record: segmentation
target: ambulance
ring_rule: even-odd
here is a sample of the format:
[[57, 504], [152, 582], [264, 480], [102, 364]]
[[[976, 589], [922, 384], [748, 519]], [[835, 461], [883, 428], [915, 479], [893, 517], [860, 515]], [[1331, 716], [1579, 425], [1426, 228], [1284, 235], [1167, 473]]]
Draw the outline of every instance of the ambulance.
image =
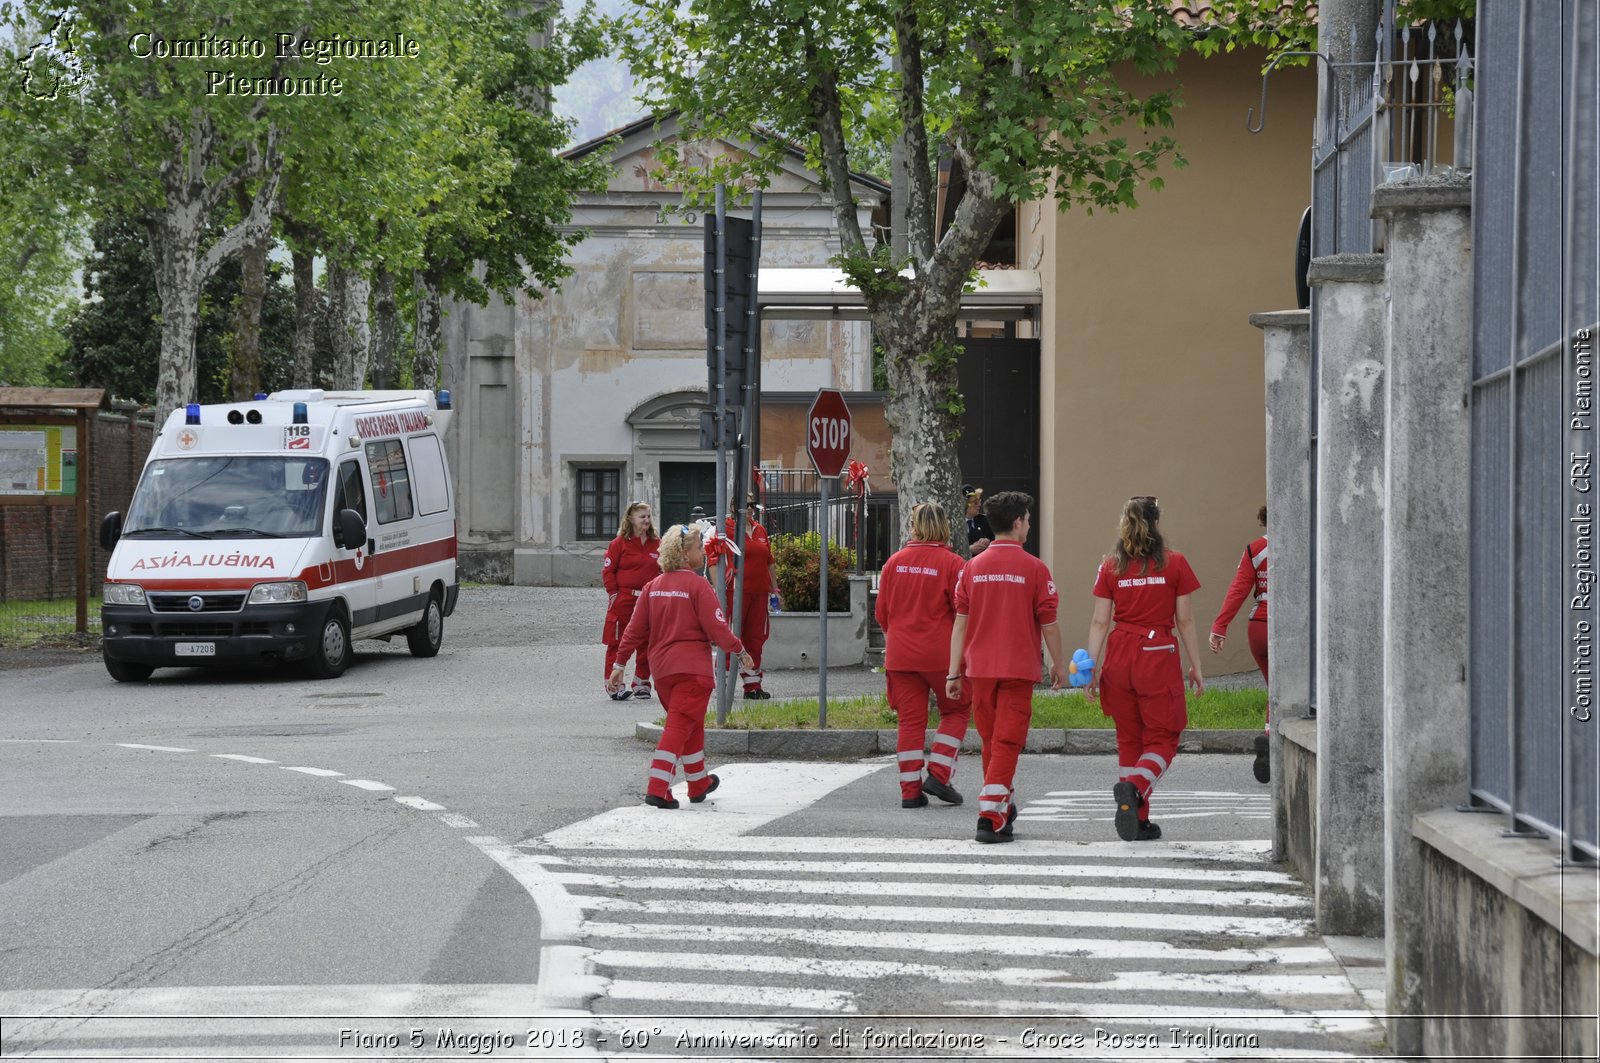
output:
[[353, 639], [404, 637], [413, 656], [436, 656], [458, 594], [455, 496], [441, 439], [451, 411], [448, 392], [407, 391], [333, 392], [298, 390], [256, 396], [255, 401], [190, 406], [172, 413], [152, 447], [127, 515], [107, 513], [100, 527], [101, 544], [111, 551], [102, 605], [103, 655], [108, 674], [119, 682], [144, 681], [156, 668], [251, 662], [296, 664], [318, 678], [336, 678], [351, 664]]

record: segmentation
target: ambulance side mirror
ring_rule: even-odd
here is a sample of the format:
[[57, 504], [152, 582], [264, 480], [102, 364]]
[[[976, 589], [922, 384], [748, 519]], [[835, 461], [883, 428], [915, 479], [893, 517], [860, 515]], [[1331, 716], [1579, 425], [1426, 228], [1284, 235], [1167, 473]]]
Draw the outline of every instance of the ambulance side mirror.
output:
[[343, 549], [355, 549], [365, 545], [367, 537], [365, 522], [356, 510], [345, 508], [337, 512], [334, 528], [334, 537], [336, 545]]
[[99, 540], [103, 548], [107, 550], [113, 549], [120, 536], [122, 528], [122, 515], [115, 510], [105, 515], [100, 525]]

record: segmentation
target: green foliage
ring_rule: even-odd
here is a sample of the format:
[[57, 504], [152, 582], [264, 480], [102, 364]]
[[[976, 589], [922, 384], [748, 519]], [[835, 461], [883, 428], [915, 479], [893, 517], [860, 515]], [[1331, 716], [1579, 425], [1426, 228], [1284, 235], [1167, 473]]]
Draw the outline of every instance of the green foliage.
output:
[[1221, 51], [1231, 52], [1244, 47], [1260, 47], [1271, 53], [1294, 50], [1314, 50], [1317, 46], [1316, 0], [1219, 0], [1212, 4], [1207, 23], [1196, 35], [1196, 48], [1203, 55], [1209, 56]]
[[[816, 531], [801, 534], [773, 536], [770, 541], [774, 564], [774, 578], [786, 610], [803, 612], [817, 611], [820, 599], [821, 549], [821, 535]], [[855, 551], [831, 542], [828, 549], [829, 595], [829, 612], [846, 612], [850, 609], [848, 577], [855, 566]]]

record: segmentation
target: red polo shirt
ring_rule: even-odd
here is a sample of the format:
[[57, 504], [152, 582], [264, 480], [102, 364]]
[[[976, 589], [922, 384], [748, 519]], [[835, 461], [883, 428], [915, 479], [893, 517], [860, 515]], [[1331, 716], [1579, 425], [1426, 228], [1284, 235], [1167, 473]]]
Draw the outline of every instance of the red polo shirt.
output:
[[730, 654], [743, 652], [742, 642], [731, 633], [711, 585], [697, 573], [686, 569], [661, 574], [645, 587], [617, 650], [616, 663], [625, 664], [640, 645], [648, 645], [652, 673], [658, 676], [688, 675], [709, 677], [713, 675], [710, 647], [712, 640]]
[[963, 673], [973, 678], [1026, 679], [1036, 683], [1041, 677], [1041, 627], [1055, 623], [1058, 603], [1057, 589], [1046, 565], [1014, 542], [998, 539], [963, 568], [955, 594], [955, 613], [968, 616]]
[[1165, 567], [1157, 571], [1147, 560], [1131, 561], [1127, 571], [1118, 575], [1115, 557], [1107, 558], [1100, 567], [1093, 590], [1094, 596], [1111, 600], [1113, 604], [1113, 620], [1120, 626], [1168, 631], [1174, 627], [1177, 599], [1200, 588], [1200, 583], [1182, 554], [1169, 550]]
[[875, 615], [886, 636], [885, 671], [941, 672], [948, 666], [950, 638], [955, 612], [955, 592], [964, 561], [943, 543], [912, 541], [885, 561], [879, 579]]

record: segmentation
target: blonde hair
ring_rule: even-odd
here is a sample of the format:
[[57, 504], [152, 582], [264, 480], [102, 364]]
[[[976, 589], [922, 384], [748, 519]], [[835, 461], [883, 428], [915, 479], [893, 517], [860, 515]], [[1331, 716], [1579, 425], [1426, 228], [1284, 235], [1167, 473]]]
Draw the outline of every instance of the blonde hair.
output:
[[680, 524], [671, 526], [661, 538], [661, 545], [658, 551], [658, 562], [663, 572], [672, 572], [689, 567], [686, 558], [691, 542], [698, 543], [701, 537], [701, 531], [697, 526]]
[[1160, 513], [1156, 498], [1152, 496], [1135, 496], [1125, 503], [1119, 522], [1118, 539], [1113, 551], [1116, 562], [1116, 573], [1124, 574], [1133, 560], [1142, 560], [1159, 571], [1165, 568], [1167, 549], [1158, 525]]
[[910, 539], [916, 541], [948, 543], [951, 537], [950, 523], [942, 506], [935, 502], [925, 502], [914, 505], [911, 511], [910, 528]]
[[[623, 514], [617, 534], [618, 538], [629, 538], [633, 533], [631, 517], [636, 510], [643, 508], [650, 509], [650, 503], [642, 501], [634, 501], [628, 505]], [[645, 537], [645, 542], [660, 537], [653, 523], [653, 514], [647, 523]]]

